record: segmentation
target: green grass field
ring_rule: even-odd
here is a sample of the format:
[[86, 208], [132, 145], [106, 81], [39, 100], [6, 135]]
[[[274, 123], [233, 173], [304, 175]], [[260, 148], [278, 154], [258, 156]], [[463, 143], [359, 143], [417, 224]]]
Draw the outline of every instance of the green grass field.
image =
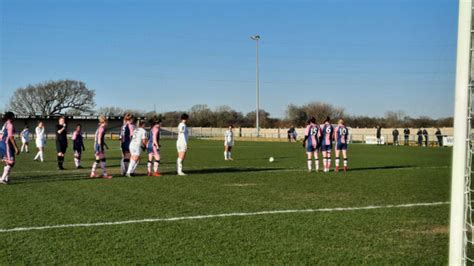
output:
[[[145, 159], [137, 170], [141, 175], [132, 178], [118, 177], [120, 152], [117, 144], [109, 140], [108, 165], [114, 178], [110, 180], [88, 178], [93, 157], [91, 142], [87, 142], [82, 171], [73, 169], [72, 150], [67, 151], [66, 171], [56, 171], [54, 142], [47, 143], [46, 163], [32, 162], [35, 151], [19, 156], [11, 177], [12, 185], [0, 186], [0, 229], [134, 220], [248, 212], [377, 206], [418, 203], [445, 202], [449, 200], [451, 148], [383, 147], [354, 144], [349, 147], [350, 172], [344, 173], [307, 173], [305, 154], [301, 144], [253, 142], [237, 142], [233, 154], [235, 161], [223, 161], [223, 141], [192, 140], [185, 166], [186, 177], [175, 176], [175, 142], [165, 139], [162, 149], [162, 177], [146, 177]], [[42, 263], [73, 264], [177, 263], [274, 264], [446, 264], [448, 255], [448, 238], [449, 204], [440, 205], [373, 209], [284, 213], [154, 222], [38, 230], [0, 232], [0, 264], [38, 264]], [[276, 157], [274, 164], [267, 161], [270, 156]]]

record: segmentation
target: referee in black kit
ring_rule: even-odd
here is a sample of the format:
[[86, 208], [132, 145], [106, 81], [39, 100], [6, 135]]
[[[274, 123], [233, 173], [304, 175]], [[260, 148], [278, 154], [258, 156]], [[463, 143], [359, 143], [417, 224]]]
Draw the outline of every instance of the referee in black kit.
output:
[[56, 143], [57, 157], [58, 169], [60, 170], [64, 170], [63, 163], [64, 163], [64, 159], [68, 144], [67, 141], [67, 126], [65, 122], [65, 117], [61, 116], [58, 121], [58, 123], [56, 126]]

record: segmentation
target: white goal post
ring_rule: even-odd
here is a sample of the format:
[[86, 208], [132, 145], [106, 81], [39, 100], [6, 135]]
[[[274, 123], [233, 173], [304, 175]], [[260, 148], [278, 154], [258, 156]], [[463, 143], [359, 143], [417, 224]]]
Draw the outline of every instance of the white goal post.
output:
[[454, 139], [452, 166], [451, 208], [450, 227], [449, 258], [449, 265], [464, 265], [468, 260], [466, 249], [468, 245], [467, 240], [467, 226], [468, 210], [471, 211], [467, 207], [470, 203], [466, 194], [470, 194], [469, 182], [471, 171], [470, 167], [471, 155], [470, 141], [471, 97], [470, 77], [471, 69], [470, 63], [471, 59], [471, 36], [472, 0], [459, 0], [458, 34], [457, 49], [455, 87]]

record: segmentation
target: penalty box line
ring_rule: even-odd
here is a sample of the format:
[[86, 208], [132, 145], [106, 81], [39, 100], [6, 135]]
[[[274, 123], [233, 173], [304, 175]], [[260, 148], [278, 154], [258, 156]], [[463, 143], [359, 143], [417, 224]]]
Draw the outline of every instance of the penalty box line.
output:
[[353, 211], [398, 208], [408, 208], [428, 206], [446, 205], [450, 202], [430, 202], [426, 203], [417, 203], [393, 205], [366, 206], [360, 207], [349, 207], [331, 208], [309, 209], [277, 210], [253, 212], [241, 212], [217, 214], [203, 215], [162, 218], [152, 218], [136, 220], [128, 220], [108, 222], [84, 223], [71, 224], [49, 225], [44, 226], [22, 227], [0, 229], [0, 233], [19, 232], [41, 230], [45, 230], [65, 228], [88, 227], [110, 226], [117, 225], [135, 224], [146, 223], [167, 222], [189, 220], [195, 220], [228, 217], [243, 217], [250, 216], [269, 215], [280, 214], [303, 213], [330, 212]]

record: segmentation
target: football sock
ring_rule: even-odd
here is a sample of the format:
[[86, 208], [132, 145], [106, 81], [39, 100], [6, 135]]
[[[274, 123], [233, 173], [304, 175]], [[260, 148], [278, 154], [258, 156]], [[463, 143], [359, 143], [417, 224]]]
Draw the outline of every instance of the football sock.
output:
[[348, 163], [348, 159], [346, 158], [344, 158], [344, 162], [342, 163], [344, 163], [344, 167], [347, 167]]
[[309, 159], [307, 161], [307, 166], [309, 171], [313, 170], [312, 169], [312, 161], [313, 160]]
[[183, 169], [183, 160], [180, 158], [178, 158], [177, 161], [177, 171], [178, 173], [182, 173]]
[[129, 168], [130, 163], [130, 159], [124, 159], [124, 172], [127, 172]]
[[133, 168], [133, 173], [135, 173], [139, 163], [138, 159], [137, 162], [136, 160]]
[[95, 160], [95, 161], [92, 166], [91, 172], [94, 173], [95, 173], [98, 165], [100, 161], [99, 160]]
[[339, 157], [336, 157], [335, 162], [335, 166], [338, 167], [339, 167], [340, 160]]
[[59, 168], [63, 168], [64, 157], [62, 156], [57, 156], [57, 160], [58, 166]]
[[319, 159], [316, 159], [315, 162], [315, 167], [316, 171], [319, 171]]
[[103, 175], [107, 175], [106, 166], [106, 159], [104, 158], [105, 159], [101, 159], [100, 163], [103, 174]]
[[154, 164], [154, 172], [156, 172], [157, 173], [159, 169], [159, 167], [160, 161], [158, 160], [159, 161], [155, 161]]
[[126, 172], [127, 169], [125, 167], [125, 163], [123, 157], [122, 160], [120, 162], [120, 166], [121, 172], [122, 174]]
[[135, 167], [135, 166], [137, 162], [133, 160], [130, 160], [130, 162], [128, 166], [127, 174], [129, 174], [134, 173]]
[[231, 152], [228, 152], [228, 159], [229, 159], [233, 158], [231, 156]]
[[147, 169], [148, 173], [151, 173], [152, 171], [152, 161], [149, 160], [147, 163]]
[[10, 171], [12, 167], [10, 165], [6, 165], [4, 168], [4, 169], [1, 179], [6, 182], [8, 182], [9, 176]]
[[228, 159], [228, 155], [226, 151], [224, 153], [224, 158], [227, 159]]

